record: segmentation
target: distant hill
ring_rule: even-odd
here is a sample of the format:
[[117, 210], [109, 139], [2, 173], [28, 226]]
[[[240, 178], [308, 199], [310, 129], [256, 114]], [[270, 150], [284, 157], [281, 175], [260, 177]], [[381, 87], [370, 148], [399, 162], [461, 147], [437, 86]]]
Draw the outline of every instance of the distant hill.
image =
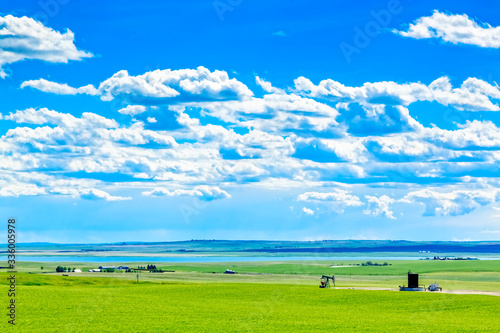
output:
[[416, 241], [394, 240], [334, 240], [312, 241], [281, 241], [243, 240], [192, 240], [188, 241], [164, 242], [128, 242], [93, 244], [67, 244], [45, 243], [18, 243], [18, 249], [64, 252], [123, 251], [155, 253], [170, 252], [235, 252], [258, 253], [314, 253], [359, 252], [413, 252], [430, 251], [430, 253], [450, 252], [465, 253], [500, 253], [500, 241], [482, 241], [466, 242], [444, 241]]

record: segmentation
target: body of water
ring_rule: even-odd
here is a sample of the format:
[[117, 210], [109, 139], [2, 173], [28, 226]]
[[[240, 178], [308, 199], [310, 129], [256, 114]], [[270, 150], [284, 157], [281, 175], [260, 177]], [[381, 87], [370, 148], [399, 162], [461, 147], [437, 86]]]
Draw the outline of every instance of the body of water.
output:
[[[258, 257], [228, 256], [187, 256], [169, 257], [147, 256], [108, 256], [104, 257], [94, 256], [23, 256], [17, 255], [16, 261], [21, 262], [25, 261], [30, 262], [78, 262], [101, 263], [116, 263], [145, 262], [152, 263], [156, 262], [177, 263], [198, 263], [211, 262], [215, 263], [220, 262], [254, 262], [263, 261], [267, 262], [272, 261], [317, 261], [326, 260], [333, 261], [354, 260], [359, 261], [376, 260], [380, 261], [395, 260], [415, 260], [424, 259], [427, 257], [374, 257], [364, 256], [342, 257], [307, 257], [303, 256], [299, 257]], [[485, 260], [500, 260], [500, 258], [486, 257], [478, 259]], [[0, 256], [2, 262], [6, 262], [7, 256]]]

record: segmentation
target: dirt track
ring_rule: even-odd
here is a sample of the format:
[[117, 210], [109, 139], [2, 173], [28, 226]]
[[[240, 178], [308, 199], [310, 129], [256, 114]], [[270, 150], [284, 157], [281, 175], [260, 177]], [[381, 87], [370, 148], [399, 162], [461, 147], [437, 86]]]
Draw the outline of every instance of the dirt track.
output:
[[[442, 291], [431, 292], [433, 293], [437, 293], [458, 294], [478, 294], [494, 296], [500, 296], [500, 291], [488, 291], [468, 290], [444, 290]], [[368, 287], [334, 287], [334, 289], [343, 289], [364, 290], [381, 290], [394, 291], [398, 291], [398, 289], [396, 288], [388, 288]], [[430, 291], [425, 291], [428, 292]]]

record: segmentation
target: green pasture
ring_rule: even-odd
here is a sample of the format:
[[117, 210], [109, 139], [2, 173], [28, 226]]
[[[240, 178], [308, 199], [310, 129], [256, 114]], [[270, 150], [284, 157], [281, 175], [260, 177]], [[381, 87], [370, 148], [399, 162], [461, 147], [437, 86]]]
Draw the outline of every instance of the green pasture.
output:
[[[320, 260], [319, 261], [275, 262], [206, 263], [188, 263], [178, 264], [156, 263], [157, 267], [166, 270], [176, 271], [173, 273], [152, 273], [144, 272], [140, 273], [140, 280], [158, 282], [166, 281], [230, 283], [268, 283], [318, 285], [321, 275], [335, 275], [337, 279], [337, 285], [344, 287], [372, 287], [395, 288], [406, 283], [406, 275], [409, 270], [420, 274], [420, 282], [423, 286], [437, 281], [443, 288], [450, 290], [462, 289], [489, 291], [500, 291], [500, 261], [487, 260], [475, 261], [425, 261], [413, 260], [405, 261], [399, 260], [387, 261], [389, 265], [385, 266], [363, 266], [331, 267], [329, 266], [362, 264], [362, 261], [342, 261], [336, 262]], [[102, 277], [115, 279], [136, 280], [136, 274], [120, 272], [110, 273], [87, 273], [88, 269], [97, 267], [102, 264], [78, 263], [27, 263], [23, 262], [19, 264], [18, 270], [24, 272], [54, 274], [57, 265], [81, 269], [84, 273], [71, 273], [71, 275], [78, 275], [88, 277]], [[133, 268], [139, 265], [146, 266], [149, 262], [122, 264]], [[222, 274], [227, 268], [240, 273], [235, 275]], [[383, 264], [384, 260], [372, 261]], [[109, 263], [118, 266], [118, 263]]]
[[[240, 273], [299, 274], [313, 275], [331, 273], [342, 275], [400, 275], [412, 271], [420, 273], [465, 272], [475, 273], [480, 272], [493, 272], [500, 273], [500, 260], [450, 260], [446, 261], [434, 260], [372, 260], [373, 263], [382, 264], [387, 261], [388, 266], [361, 266], [367, 261], [353, 260], [332, 261], [328, 260], [306, 261], [281, 261], [277, 260], [270, 262], [236, 262], [214, 263], [154, 263], [159, 268], [166, 270], [202, 272], [203, 273], [222, 272], [226, 269], [232, 269]], [[63, 266], [74, 267], [86, 270], [103, 265], [125, 265], [131, 267], [144, 266], [151, 263], [146, 261], [142, 263], [133, 262], [127, 263], [82, 263], [48, 262], [44, 263], [30, 262], [18, 262], [18, 270], [24, 271], [43, 272], [55, 271], [56, 266]], [[347, 266], [345, 267], [329, 267], [331, 266]], [[42, 265], [45, 270], [40, 270]]]
[[[5, 317], [0, 324], [0, 331], [33, 332], [190, 332], [194, 331], [207, 332], [247, 332], [251, 331], [270, 332], [326, 331], [415, 332], [497, 332], [500, 325], [500, 297], [480, 295], [452, 295], [448, 294], [329, 289], [321, 289], [314, 285], [307, 285], [255, 283], [203, 283], [164, 281], [143, 281], [138, 284], [129, 279], [31, 274], [18, 273], [17, 322], [15, 330], [8, 326]], [[3, 272], [0, 287], [4, 290], [7, 286]]]
[[[318, 260], [318, 261], [274, 262], [213, 263], [175, 264], [159, 264], [159, 267], [171, 270], [180, 271], [194, 271], [208, 273], [215, 271], [222, 271], [227, 268], [242, 273], [261, 273], [284, 274], [309, 274], [316, 275], [320, 274], [357, 275], [403, 275], [410, 271], [421, 273], [458, 272], [496, 272], [500, 273], [500, 261], [489, 260], [479, 261], [464, 261], [404, 260], [372, 260], [372, 262], [382, 264], [387, 261], [388, 266], [348, 266], [362, 263], [367, 261], [353, 261], [349, 260], [335, 261]], [[329, 267], [342, 265], [348, 267]]]

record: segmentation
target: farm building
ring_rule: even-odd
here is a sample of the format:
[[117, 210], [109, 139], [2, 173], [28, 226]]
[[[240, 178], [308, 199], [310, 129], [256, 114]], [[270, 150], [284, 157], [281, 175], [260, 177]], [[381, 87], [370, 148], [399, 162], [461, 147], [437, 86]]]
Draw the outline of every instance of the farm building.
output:
[[127, 270], [130, 268], [127, 266], [120, 266], [116, 269], [121, 270]]

